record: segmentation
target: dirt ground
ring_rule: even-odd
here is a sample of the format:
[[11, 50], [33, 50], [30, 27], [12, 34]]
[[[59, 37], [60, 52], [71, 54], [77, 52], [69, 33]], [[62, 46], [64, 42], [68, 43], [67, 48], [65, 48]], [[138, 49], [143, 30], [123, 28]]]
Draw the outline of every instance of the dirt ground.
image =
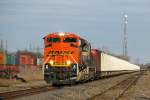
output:
[[150, 100], [150, 71], [147, 71], [137, 82], [134, 86], [133, 86], [127, 91], [126, 92], [122, 97], [120, 100]]
[[[10, 91], [19, 87], [19, 88], [22, 87], [28, 87], [36, 85], [35, 83], [39, 83], [39, 85], [44, 84], [44, 85], [47, 83], [44, 83], [42, 71], [40, 68], [31, 67], [33, 68], [29, 67], [31, 68], [27, 67], [20, 67], [19, 74], [18, 73], [18, 78], [14, 79], [16, 78], [12, 79], [3, 79], [5, 78], [1, 79], [0, 77], [0, 92], [4, 91], [4, 90], [8, 91], [7, 90], [9, 91], [10, 89]], [[26, 81], [23, 81], [24, 80]]]
[[[42, 80], [43, 80], [43, 74], [41, 73], [43, 73], [41, 68], [34, 67], [30, 66], [22, 67], [23, 66], [19, 67], [19, 73], [17, 74], [19, 78], [21, 78], [27, 81]], [[6, 85], [10, 83], [16, 83], [17, 82], [17, 84], [19, 80], [17, 81], [15, 79], [1, 79], [0, 77], [0, 85]]]

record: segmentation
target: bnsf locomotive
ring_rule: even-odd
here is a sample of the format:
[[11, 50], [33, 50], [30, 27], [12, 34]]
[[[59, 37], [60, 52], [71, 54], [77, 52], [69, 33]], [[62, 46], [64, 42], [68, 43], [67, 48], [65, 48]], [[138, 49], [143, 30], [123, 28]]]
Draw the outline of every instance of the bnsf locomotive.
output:
[[[47, 83], [58, 84], [70, 84], [76, 82], [84, 81], [101, 77], [110, 74], [115, 73], [119, 71], [120, 74], [120, 72], [131, 71], [135, 71], [139, 70], [139, 66], [134, 65], [127, 62], [106, 54], [98, 50], [94, 49], [91, 50], [91, 46], [89, 42], [79, 36], [72, 33], [66, 32], [57, 32], [49, 34], [43, 38], [45, 47], [44, 50], [44, 79]], [[121, 66], [124, 65], [126, 66]]]

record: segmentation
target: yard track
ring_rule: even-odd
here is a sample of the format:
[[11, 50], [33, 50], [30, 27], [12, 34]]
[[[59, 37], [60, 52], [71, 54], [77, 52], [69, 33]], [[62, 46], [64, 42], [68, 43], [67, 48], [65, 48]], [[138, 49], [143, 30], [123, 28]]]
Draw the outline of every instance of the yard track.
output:
[[113, 86], [107, 89], [102, 92], [87, 99], [88, 100], [119, 100], [119, 99], [132, 85], [136, 84], [136, 83], [140, 77], [142, 73], [137, 73], [133, 75], [120, 82]]
[[27, 96], [35, 94], [39, 94], [40, 93], [54, 90], [59, 88], [61, 87], [54, 87], [50, 85], [45, 85], [47, 86], [43, 86], [33, 87], [28, 89], [13, 91], [0, 93], [0, 100], [10, 100], [16, 98]]

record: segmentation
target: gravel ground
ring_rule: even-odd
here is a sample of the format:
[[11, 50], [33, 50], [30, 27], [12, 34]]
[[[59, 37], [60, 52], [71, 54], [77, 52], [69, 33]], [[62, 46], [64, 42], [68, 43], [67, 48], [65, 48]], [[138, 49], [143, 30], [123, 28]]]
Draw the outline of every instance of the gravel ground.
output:
[[97, 94], [114, 85], [128, 77], [130, 75], [121, 75], [123, 76], [114, 77], [106, 79], [103, 79], [91, 82], [78, 85], [70, 86], [71, 87], [66, 86], [61, 89], [56, 90], [43, 93], [30, 96], [19, 98], [14, 100], [85, 100], [92, 96], [96, 95]]
[[131, 88], [127, 91], [126, 92], [120, 100], [150, 100], [150, 71], [148, 71], [138, 80], [137, 84], [136, 84]]

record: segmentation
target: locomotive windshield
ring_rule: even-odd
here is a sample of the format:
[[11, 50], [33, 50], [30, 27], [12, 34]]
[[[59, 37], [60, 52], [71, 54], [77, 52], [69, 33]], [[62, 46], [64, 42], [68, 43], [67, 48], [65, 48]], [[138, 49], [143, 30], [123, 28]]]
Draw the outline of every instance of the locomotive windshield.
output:
[[48, 40], [46, 41], [51, 42], [60, 42], [60, 38], [57, 38], [51, 37], [46, 39]]
[[68, 37], [64, 39], [63, 42], [77, 42], [77, 39], [76, 38]]

